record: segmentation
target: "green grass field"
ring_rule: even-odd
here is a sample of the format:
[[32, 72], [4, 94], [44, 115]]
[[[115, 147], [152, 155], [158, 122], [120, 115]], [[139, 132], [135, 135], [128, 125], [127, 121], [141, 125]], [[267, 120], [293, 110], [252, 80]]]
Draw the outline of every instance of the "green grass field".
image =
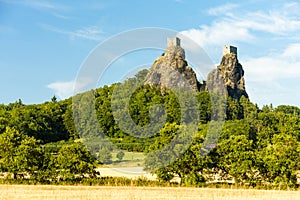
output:
[[112, 155], [112, 164], [107, 165], [110, 167], [133, 167], [142, 166], [145, 158], [145, 155], [143, 153], [135, 152], [128, 152], [124, 151], [125, 155], [122, 160], [123, 161], [119, 161], [117, 157], [116, 156], [118, 152], [113, 152]]

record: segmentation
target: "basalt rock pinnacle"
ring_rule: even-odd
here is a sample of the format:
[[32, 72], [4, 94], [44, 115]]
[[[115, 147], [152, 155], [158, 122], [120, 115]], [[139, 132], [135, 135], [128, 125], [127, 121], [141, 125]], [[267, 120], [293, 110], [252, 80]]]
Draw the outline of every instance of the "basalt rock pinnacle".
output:
[[171, 89], [174, 88], [178, 88], [191, 89], [197, 92], [199, 91], [206, 90], [211, 92], [215, 92], [221, 95], [225, 95], [239, 100], [242, 96], [249, 98], [245, 88], [244, 71], [241, 64], [239, 62], [237, 56], [237, 48], [232, 46], [224, 46], [222, 59], [218, 67], [210, 72], [207, 77], [207, 81], [199, 83], [197, 79], [196, 74], [191, 67], [190, 67], [185, 59], [185, 51], [180, 45], [180, 39], [176, 37], [177, 38], [168, 38], [168, 45], [164, 53], [159, 57], [155, 61], [151, 67], [145, 79], [144, 84], [148, 84], [152, 86]]
[[240, 99], [243, 95], [248, 98], [248, 95], [245, 88], [244, 71], [241, 64], [239, 62], [237, 56], [237, 51], [236, 47], [229, 46], [225, 46], [223, 50], [223, 56], [221, 61], [217, 68], [208, 74], [206, 84], [206, 90], [216, 92], [222, 95], [226, 95], [231, 97], [235, 99]]
[[168, 38], [168, 46], [162, 56], [158, 57], [153, 64], [148, 73], [145, 80], [145, 84], [150, 84], [148, 85], [164, 88], [170, 88], [168, 89], [177, 88], [187, 88], [191, 89], [195, 91], [199, 91], [200, 85], [197, 79], [196, 74], [191, 67], [190, 67], [185, 59], [185, 53], [184, 49], [180, 45], [180, 38]]

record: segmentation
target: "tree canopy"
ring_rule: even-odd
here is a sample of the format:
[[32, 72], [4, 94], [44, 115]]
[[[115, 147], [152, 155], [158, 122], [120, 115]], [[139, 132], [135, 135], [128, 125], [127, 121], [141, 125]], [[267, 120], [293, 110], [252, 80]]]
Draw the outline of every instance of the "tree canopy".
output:
[[[114, 149], [119, 152], [132, 151], [146, 153], [144, 168], [156, 174], [160, 180], [170, 181], [174, 176], [180, 177], [183, 183], [192, 185], [212, 181], [217, 175], [219, 180], [227, 180], [232, 179], [237, 183], [256, 185], [262, 183], [295, 185], [297, 173], [300, 169], [300, 110], [297, 106], [281, 105], [274, 108], [273, 105], [266, 105], [261, 109], [247, 98], [243, 96], [238, 100], [228, 97], [227, 99], [219, 98], [214, 94], [204, 91], [196, 93], [196, 107], [192, 107], [184, 91], [179, 95], [173, 91], [142, 84], [142, 80], [147, 71], [143, 70], [123, 83], [117, 83], [90, 91], [62, 101], [57, 101], [55, 95], [49, 102], [33, 105], [26, 105], [20, 100], [7, 105], [0, 105], [0, 171], [12, 173], [15, 178], [19, 172], [33, 175], [41, 171], [68, 179], [84, 177], [84, 173], [94, 177], [94, 170], [97, 163], [110, 163], [112, 159], [111, 153]], [[196, 125], [197, 131], [192, 135], [185, 135], [189, 127], [183, 119], [187, 121], [198, 120]], [[155, 154], [159, 149], [168, 148], [172, 155]], [[173, 161], [166, 165], [162, 161], [171, 157]], [[186, 141], [184, 137], [190, 139], [187, 147], [184, 146]], [[124, 155], [120, 152], [118, 158], [120, 162]], [[218, 119], [225, 119], [224, 123], [218, 124]], [[79, 105], [74, 105], [74, 99], [78, 100]], [[87, 109], [89, 105], [93, 105], [93, 110]], [[82, 120], [76, 122], [79, 114]], [[173, 140], [173, 144], [170, 149], [169, 145]], [[200, 112], [192, 112], [193, 108]], [[185, 152], [179, 153], [183, 148]]]

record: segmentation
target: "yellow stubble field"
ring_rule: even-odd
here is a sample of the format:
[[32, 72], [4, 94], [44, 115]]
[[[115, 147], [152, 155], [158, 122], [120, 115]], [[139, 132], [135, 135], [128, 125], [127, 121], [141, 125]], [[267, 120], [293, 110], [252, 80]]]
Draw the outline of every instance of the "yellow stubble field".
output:
[[93, 186], [69, 186], [33, 185], [0, 185], [0, 200], [7, 200], [16, 199], [20, 200], [43, 199], [52, 200], [57, 199], [75, 199], [79, 200], [88, 199], [107, 200], [111, 199], [120, 200], [126, 199], [127, 200], [144, 200], [167, 199], [188, 200], [193, 199], [202, 200], [295, 200], [300, 199], [300, 191], [282, 191], [260, 190], [255, 190], [249, 189], [245, 190], [239, 189], [219, 189], [201, 188], [167, 187], [139, 187]]

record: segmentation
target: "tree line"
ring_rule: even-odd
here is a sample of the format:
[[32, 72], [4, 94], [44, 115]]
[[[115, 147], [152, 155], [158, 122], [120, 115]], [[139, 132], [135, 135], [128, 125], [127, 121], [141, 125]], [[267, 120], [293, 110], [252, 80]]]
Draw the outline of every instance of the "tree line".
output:
[[[233, 180], [237, 183], [253, 185], [265, 184], [297, 186], [297, 175], [300, 169], [300, 108], [293, 106], [281, 105], [274, 108], [270, 105], [260, 108], [244, 96], [240, 100], [229, 98], [217, 98], [218, 104], [214, 104], [217, 95], [204, 91], [196, 93], [197, 104], [195, 109], [199, 109], [196, 116], [188, 110], [182, 110], [182, 104], [179, 100], [178, 93], [170, 90], [157, 88], [141, 84], [148, 70], [144, 70], [122, 83], [117, 83], [90, 91], [94, 98], [93, 104], [96, 112], [97, 129], [89, 123], [91, 111], [85, 109], [84, 103], [89, 101], [87, 93], [79, 94], [75, 97], [82, 101], [81, 107], [73, 107], [72, 98], [61, 101], [52, 98], [49, 102], [33, 105], [24, 105], [21, 100], [7, 105], [0, 105], [0, 171], [9, 172], [11, 178], [19, 178], [27, 174], [36, 179], [49, 181], [55, 180], [59, 177], [65, 180], [88, 176], [92, 178], [97, 176], [95, 169], [98, 164], [111, 162], [111, 151], [116, 150], [143, 152], [147, 155], [144, 167], [149, 171], [158, 175], [159, 180], [169, 181], [176, 176], [181, 177], [181, 182], [187, 185], [198, 185], [205, 182], [213, 182], [217, 176], [220, 181]], [[160, 157], [151, 156], [153, 152], [167, 146], [177, 135], [179, 130], [186, 130], [188, 126], [184, 123], [183, 119], [191, 120], [197, 118], [197, 131], [191, 138], [190, 146], [185, 147], [179, 142], [175, 144], [173, 149], [174, 155], [182, 149], [187, 149], [171, 163], [167, 165], [160, 166]], [[133, 134], [128, 131], [134, 129], [128, 118], [122, 119], [128, 126], [124, 131], [117, 122], [127, 113], [134, 124], [143, 127], [151, 124], [151, 120], [156, 122], [155, 114], [165, 121], [164, 124], [154, 123], [145, 131], [137, 131]], [[218, 119], [224, 119], [220, 131], [208, 131], [218, 128]], [[83, 120], [79, 123], [74, 124], [74, 116], [80, 114]], [[224, 108], [224, 112], [216, 112], [211, 108], [216, 105], [220, 106], [220, 111]], [[138, 85], [133, 93], [131, 88], [135, 85]], [[179, 95], [186, 95], [183, 90]], [[203, 157], [203, 150], [208, 152]], [[115, 93], [116, 88], [122, 88]], [[188, 105], [190, 101], [182, 102]]]

